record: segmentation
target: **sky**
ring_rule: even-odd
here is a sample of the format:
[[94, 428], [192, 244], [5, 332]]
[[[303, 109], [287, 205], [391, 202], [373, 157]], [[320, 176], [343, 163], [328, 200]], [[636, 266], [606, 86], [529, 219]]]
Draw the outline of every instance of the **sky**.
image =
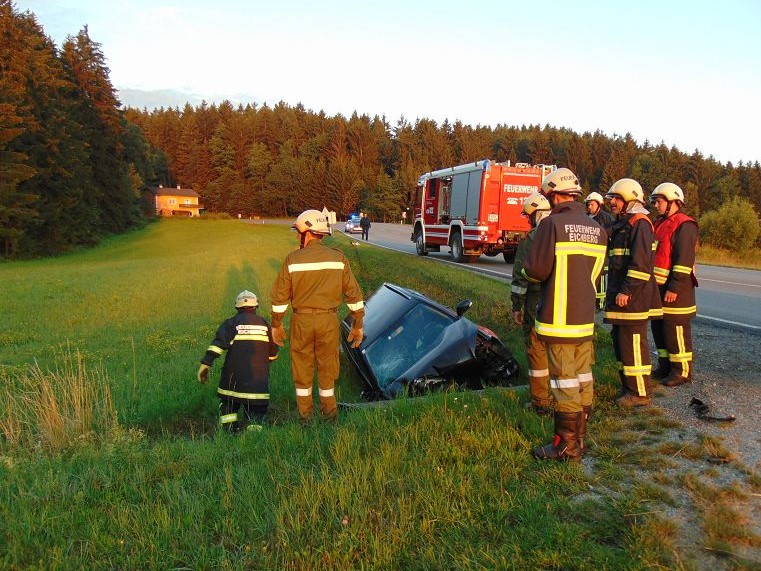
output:
[[122, 103], [136, 107], [197, 105], [201, 102], [284, 103], [348, 117], [353, 113], [384, 116], [392, 126], [402, 117], [412, 122], [420, 118], [487, 126], [536, 124], [567, 128], [580, 132], [600, 130], [609, 136], [630, 133], [639, 143], [664, 144], [689, 154], [697, 150], [722, 162], [761, 161], [761, 3], [757, 0], [552, 0], [516, 1], [386, 0], [382, 2], [350, 0], [14, 0], [17, 11], [31, 11], [58, 47], [87, 24], [90, 38], [100, 44]]

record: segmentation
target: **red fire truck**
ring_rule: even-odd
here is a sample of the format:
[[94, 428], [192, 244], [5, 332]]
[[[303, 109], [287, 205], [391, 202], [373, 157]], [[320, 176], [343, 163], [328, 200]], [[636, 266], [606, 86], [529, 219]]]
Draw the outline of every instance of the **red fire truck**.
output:
[[474, 261], [482, 254], [493, 257], [501, 253], [509, 264], [513, 261], [517, 245], [530, 229], [529, 221], [521, 215], [523, 202], [526, 197], [541, 190], [542, 177], [556, 169], [555, 165], [539, 165], [499, 163], [488, 160], [481, 160], [476, 162], [438, 170], [419, 176], [412, 239], [415, 244], [417, 254], [423, 256], [432, 251], [440, 251], [441, 246], [448, 246], [455, 262]]

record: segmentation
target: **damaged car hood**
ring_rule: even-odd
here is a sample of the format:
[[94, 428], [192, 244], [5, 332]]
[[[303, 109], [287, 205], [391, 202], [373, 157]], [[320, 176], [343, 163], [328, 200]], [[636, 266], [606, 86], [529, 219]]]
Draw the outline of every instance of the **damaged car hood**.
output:
[[511, 353], [492, 331], [461, 316], [471, 305], [469, 301], [461, 302], [456, 312], [418, 292], [385, 282], [365, 301], [364, 339], [359, 348], [353, 350], [346, 339], [351, 327], [351, 318], [347, 317], [341, 324], [343, 348], [360, 374], [365, 385], [364, 396], [369, 399], [394, 398], [402, 394], [420, 394], [438, 388], [453, 387], [479, 389], [489, 385], [510, 385], [517, 381], [518, 365]]

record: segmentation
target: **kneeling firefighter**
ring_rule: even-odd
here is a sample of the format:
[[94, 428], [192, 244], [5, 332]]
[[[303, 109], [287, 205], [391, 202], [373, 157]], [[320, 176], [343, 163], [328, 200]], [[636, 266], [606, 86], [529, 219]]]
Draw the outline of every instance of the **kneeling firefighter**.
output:
[[223, 322], [218, 328], [215, 338], [208, 347], [201, 361], [197, 376], [200, 383], [206, 383], [214, 360], [227, 351], [217, 392], [220, 402], [220, 424], [226, 431], [235, 433], [245, 428], [249, 430], [260, 429], [267, 415], [269, 403], [269, 362], [277, 358], [278, 348], [274, 341], [269, 323], [257, 314], [258, 300], [254, 293], [244, 289], [236, 298], [235, 306], [237, 313]]

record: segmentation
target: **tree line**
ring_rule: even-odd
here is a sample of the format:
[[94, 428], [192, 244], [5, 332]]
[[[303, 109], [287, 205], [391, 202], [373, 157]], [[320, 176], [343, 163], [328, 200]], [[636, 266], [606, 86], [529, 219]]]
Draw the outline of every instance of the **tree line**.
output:
[[75, 36], [68, 36], [60, 50], [45, 35], [32, 13], [18, 13], [10, 0], [0, 0], [0, 256], [5, 258], [56, 254], [75, 247], [95, 244], [103, 236], [128, 230], [142, 221], [141, 192], [146, 183], [158, 176], [150, 148], [138, 127], [126, 120], [112, 85], [100, 45], [91, 40], [86, 27]]
[[281, 102], [274, 106], [234, 105], [229, 102], [153, 110], [127, 109], [127, 118], [142, 130], [153, 149], [166, 153], [168, 179], [163, 183], [192, 187], [201, 195], [207, 210], [273, 216], [293, 216], [306, 208], [327, 208], [344, 215], [352, 210], [368, 211], [376, 220], [397, 219], [401, 210], [413, 205], [418, 175], [433, 170], [483, 159], [565, 166], [577, 173], [586, 191], [606, 192], [612, 183], [622, 177], [636, 178], [648, 192], [663, 181], [679, 183], [686, 195], [688, 212], [698, 217], [738, 197], [746, 199], [761, 213], [761, 167], [758, 161], [752, 164], [723, 164], [697, 150], [688, 155], [673, 147], [636, 142], [630, 134], [609, 136], [600, 131], [577, 133], [569, 129], [550, 126], [473, 126], [445, 121], [441, 125], [425, 117], [411, 122], [403, 117], [392, 125], [383, 115], [330, 116]]
[[104, 235], [125, 231], [152, 214], [149, 203], [141, 206], [141, 194], [148, 186], [180, 186], [197, 190], [207, 211], [249, 215], [293, 217], [306, 208], [327, 208], [343, 215], [356, 210], [367, 211], [374, 220], [397, 220], [400, 212], [414, 203], [417, 178], [424, 172], [483, 159], [565, 166], [576, 172], [586, 190], [604, 193], [615, 180], [627, 176], [637, 179], [648, 192], [663, 181], [675, 182], [685, 190], [688, 213], [698, 216], [738, 200], [761, 213], [761, 165], [722, 163], [696, 150], [690, 155], [663, 144], [637, 143], [630, 134], [609, 136], [600, 131], [580, 133], [548, 125], [486, 126], [401, 118], [392, 124], [384, 115], [331, 116], [282, 102], [275, 105], [187, 104], [182, 108], [123, 109], [111, 84], [100, 45], [90, 39], [87, 28], [67, 38], [60, 50], [45, 35], [32, 13], [16, 13], [10, 0], [0, 1], [0, 256], [44, 255], [94, 243]]

